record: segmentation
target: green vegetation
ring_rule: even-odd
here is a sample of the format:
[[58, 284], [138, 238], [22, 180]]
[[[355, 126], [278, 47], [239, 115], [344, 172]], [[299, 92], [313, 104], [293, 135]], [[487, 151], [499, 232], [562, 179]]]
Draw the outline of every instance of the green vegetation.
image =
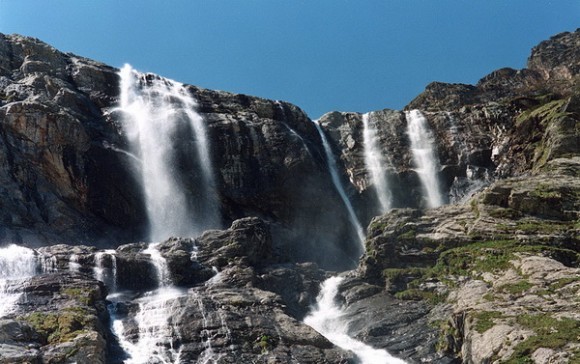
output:
[[518, 126], [529, 120], [534, 119], [538, 119], [545, 123], [557, 121], [564, 117], [571, 115], [571, 113], [563, 111], [564, 107], [568, 102], [568, 99], [561, 99], [546, 103], [535, 108], [527, 110], [521, 113], [516, 119], [516, 125]]
[[[419, 293], [421, 284], [429, 280], [442, 282], [450, 286], [455, 286], [458, 277], [469, 277], [481, 280], [482, 273], [498, 273], [513, 268], [511, 261], [517, 259], [517, 253], [524, 253], [574, 260], [578, 259], [578, 253], [570, 250], [552, 246], [542, 245], [530, 245], [514, 240], [496, 240], [473, 243], [468, 245], [444, 250], [439, 256], [435, 265], [431, 267], [395, 268], [385, 269], [382, 274], [388, 285], [398, 286], [401, 292], [396, 293], [399, 298], [412, 300], [425, 299], [432, 301], [440, 300], [430, 292]], [[515, 294], [520, 294], [528, 290], [532, 287], [530, 283], [525, 280], [500, 287], [500, 292]], [[485, 299], [491, 300], [491, 295]]]
[[436, 264], [430, 271], [428, 276], [438, 278], [442, 280], [449, 276], [466, 276], [479, 277], [482, 272], [493, 272], [505, 270], [511, 267], [510, 260], [515, 259], [511, 248], [515, 243], [515, 241], [509, 240], [499, 240], [471, 244], [466, 246], [450, 249], [441, 254]]
[[93, 304], [97, 297], [97, 292], [93, 289], [89, 289], [85, 290], [80, 288], [63, 288], [61, 291], [62, 294], [67, 296], [80, 302], [81, 304], [89, 306]]
[[415, 267], [411, 267], [409, 268], [388, 268], [383, 271], [383, 277], [391, 281], [396, 281], [404, 279], [410, 279], [408, 278], [414, 279], [419, 278], [425, 275], [429, 268]]
[[553, 283], [550, 287], [551, 289], [556, 290], [560, 289], [572, 283], [580, 281], [580, 277], [569, 277], [565, 278], [562, 278]]
[[265, 334], [260, 334], [256, 340], [257, 346], [260, 348], [261, 354], [267, 354], [270, 349], [272, 348], [274, 343], [272, 338], [269, 336]]
[[557, 189], [556, 190], [554, 186], [547, 184], [540, 184], [531, 192], [530, 196], [537, 197], [543, 199], [560, 199], [562, 198], [561, 191]]
[[[516, 322], [526, 328], [530, 329], [535, 332], [535, 335], [520, 343], [515, 348], [515, 352], [507, 363], [511, 364], [531, 362], [531, 356], [536, 349], [541, 348], [559, 349], [570, 343], [579, 341], [580, 335], [580, 321], [569, 318], [557, 318], [553, 317], [548, 314], [539, 314], [535, 315], [529, 314], [517, 316]], [[574, 363], [574, 358], [570, 361]]]
[[495, 325], [494, 319], [502, 318], [504, 316], [500, 312], [492, 311], [484, 311], [476, 313], [473, 317], [475, 320], [475, 325], [474, 327], [477, 332], [483, 333], [491, 328]]
[[521, 281], [515, 283], [511, 283], [503, 285], [498, 288], [498, 291], [504, 293], [515, 294], [513, 295], [521, 294], [527, 291], [534, 286], [529, 282], [525, 280], [521, 280]]
[[416, 237], [416, 231], [414, 226], [411, 226], [411, 227], [406, 230], [408, 231], [403, 232], [398, 235], [398, 239], [403, 240], [414, 240]]
[[60, 343], [69, 341], [81, 334], [86, 332], [86, 328], [94, 325], [95, 318], [84, 309], [77, 307], [73, 307], [64, 309], [57, 314], [53, 313], [49, 313], [35, 312], [29, 315], [19, 318], [25, 321], [35, 329], [44, 339], [48, 344]]

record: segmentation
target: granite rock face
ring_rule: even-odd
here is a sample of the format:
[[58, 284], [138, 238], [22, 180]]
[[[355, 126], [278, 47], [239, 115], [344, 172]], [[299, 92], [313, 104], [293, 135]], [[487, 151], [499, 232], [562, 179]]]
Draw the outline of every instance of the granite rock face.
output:
[[103, 108], [112, 105], [116, 96], [117, 77], [113, 68], [82, 58], [64, 54], [38, 40], [17, 36], [2, 36], [0, 38], [0, 107], [1, 133], [0, 173], [2, 182], [2, 232], [4, 240], [39, 246], [43, 244], [70, 241], [81, 242], [96, 238], [105, 239], [123, 235], [120, 230], [136, 233], [135, 229], [143, 220], [141, 197], [132, 186], [134, 182], [122, 160], [107, 146], [122, 143], [114, 125], [103, 117]]

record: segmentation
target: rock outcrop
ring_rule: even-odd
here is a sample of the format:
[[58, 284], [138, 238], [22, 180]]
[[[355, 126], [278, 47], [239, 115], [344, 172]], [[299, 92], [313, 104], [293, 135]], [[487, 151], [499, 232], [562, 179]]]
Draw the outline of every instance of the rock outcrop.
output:
[[0, 363], [64, 363], [75, 362], [106, 363], [107, 343], [112, 340], [106, 324], [108, 315], [105, 302], [106, 290], [103, 283], [83, 275], [65, 272], [32, 277], [21, 286], [10, 287], [13, 292], [22, 292], [22, 296], [16, 310], [3, 318], [0, 322], [2, 328], [0, 338]]
[[[257, 361], [284, 363], [304, 362], [331, 363], [354, 363], [353, 355], [336, 348], [322, 336], [299, 320], [314, 301], [318, 287], [325, 274], [314, 264], [279, 264], [273, 255], [271, 234], [268, 224], [256, 218], [236, 220], [228, 230], [210, 231], [195, 239], [172, 238], [156, 246], [156, 250], [165, 258], [171, 282], [177, 285], [174, 296], [167, 298], [163, 307], [172, 323], [172, 336], [155, 341], [159, 351], [174, 349], [182, 362], [196, 362], [200, 357], [220, 358], [221, 362], [252, 363]], [[152, 294], [160, 283], [156, 278], [154, 261], [145, 244], [123, 245], [115, 250], [100, 251], [87, 247], [60, 245], [41, 248], [40, 255], [51, 258], [55, 272], [31, 278], [21, 285], [12, 287], [11, 292], [22, 293], [15, 310], [1, 320], [4, 335], [0, 337], [0, 363], [46, 362], [111, 363], [122, 362], [125, 356], [120, 348], [123, 340], [135, 343], [144, 340], [139, 315], [145, 311], [147, 315], [159, 314], [155, 308], [136, 303]], [[103, 280], [110, 276], [109, 287], [122, 296], [111, 302], [105, 302], [106, 289], [101, 281], [96, 281], [91, 275]], [[114, 337], [110, 320], [123, 321], [122, 337]], [[72, 272], [68, 272], [72, 260], [76, 265]]]
[[[570, 363], [578, 360], [580, 325], [578, 314], [578, 269], [580, 261], [580, 185], [578, 181], [580, 166], [578, 135], [579, 115], [575, 108], [576, 93], [562, 100], [554, 101], [519, 112], [508, 139], [520, 141], [508, 149], [513, 163], [522, 170], [513, 169], [512, 174], [527, 174], [498, 180], [463, 204], [451, 205], [432, 210], [396, 209], [373, 220], [368, 229], [366, 253], [357, 272], [365, 280], [384, 287], [398, 298], [430, 304], [432, 309], [426, 311], [423, 318], [440, 327], [438, 351], [467, 363], [503, 362]], [[536, 156], [521, 160], [516, 159], [526, 154], [522, 151], [533, 141]], [[524, 131], [526, 122], [535, 125]]]

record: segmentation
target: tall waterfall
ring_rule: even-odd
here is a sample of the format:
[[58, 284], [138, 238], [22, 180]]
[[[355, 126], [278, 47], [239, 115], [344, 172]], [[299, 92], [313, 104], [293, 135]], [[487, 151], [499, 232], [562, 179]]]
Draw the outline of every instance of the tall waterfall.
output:
[[319, 123], [315, 121], [314, 123], [321, 137], [326, 156], [327, 162], [333, 183], [348, 211], [350, 221], [356, 231], [361, 245], [364, 249], [365, 234], [352, 205], [339, 178], [336, 162], [329, 143]]
[[313, 328], [324, 336], [334, 344], [346, 350], [350, 350], [358, 357], [362, 364], [405, 364], [403, 360], [394, 357], [384, 350], [375, 349], [359, 341], [354, 339], [348, 335], [348, 322], [343, 318], [344, 314], [341, 307], [336, 302], [336, 298], [340, 285], [344, 278], [335, 276], [328, 279], [322, 283], [320, 292], [315, 309], [304, 319], [305, 323]]
[[444, 201], [440, 189], [438, 178], [439, 162], [436, 157], [433, 142], [433, 137], [428, 127], [426, 119], [419, 110], [406, 111], [406, 117], [408, 125], [407, 133], [411, 143], [411, 149], [414, 163], [425, 193], [428, 207], [433, 208], [443, 205]]
[[[209, 142], [202, 117], [196, 111], [197, 104], [184, 85], [170, 80], [151, 75], [142, 74], [132, 69], [130, 65], [126, 65], [120, 70], [121, 90], [119, 109], [123, 116], [123, 128], [134, 155], [140, 159], [140, 163], [135, 161], [135, 170], [139, 171], [139, 178], [142, 184], [150, 227], [150, 241], [159, 241], [174, 235], [192, 236], [218, 224], [219, 214], [209, 150]], [[194, 144], [190, 155], [184, 156], [191, 159], [196, 157], [201, 182], [196, 183], [196, 201], [192, 201], [191, 191], [187, 191], [181, 179], [184, 167], [183, 154], [189, 142]]]
[[370, 113], [366, 113], [362, 115], [363, 129], [364, 155], [365, 165], [370, 176], [376, 192], [380, 205], [382, 213], [386, 212], [391, 209], [392, 199], [386, 171], [387, 163], [384, 158], [377, 142], [378, 137], [376, 131], [370, 124]]

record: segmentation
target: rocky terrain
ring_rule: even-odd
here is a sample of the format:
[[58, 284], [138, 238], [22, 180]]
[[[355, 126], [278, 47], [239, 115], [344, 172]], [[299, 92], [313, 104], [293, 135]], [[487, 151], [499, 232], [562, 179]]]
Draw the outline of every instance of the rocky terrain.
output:
[[[375, 186], [366, 166], [362, 114], [331, 112], [318, 120], [336, 158], [340, 180], [361, 224], [368, 225], [363, 257], [349, 213], [333, 183], [321, 138], [314, 124], [296, 105], [186, 86], [207, 126], [222, 224], [197, 236], [172, 237], [152, 247], [146, 242], [148, 225], [143, 193], [134, 175], [117, 105], [120, 96], [118, 70], [84, 58], [60, 52], [36, 39], [0, 34], [0, 241], [35, 248], [19, 251], [18, 260], [0, 254], [0, 279], [26, 262], [32, 272], [0, 283], [0, 293], [17, 301], [0, 317], [0, 363], [119, 363], [140, 350], [149, 356], [149, 362], [284, 363], [357, 363], [356, 354], [337, 347], [302, 321], [316, 301], [321, 281], [338, 273], [345, 277], [338, 296], [351, 337], [411, 362], [464, 363], [576, 363], [580, 361], [580, 87], [580, 31], [553, 36], [533, 49], [526, 70], [498, 69], [475, 85], [432, 83], [402, 111], [384, 110], [367, 113], [386, 161], [393, 209], [381, 215]], [[410, 109], [420, 109], [429, 124], [438, 166], [437, 176], [445, 205], [428, 209], [406, 131]], [[177, 173], [192, 201], [200, 198], [196, 162], [185, 158]], [[186, 157], [190, 142], [178, 139], [175, 147]]]

